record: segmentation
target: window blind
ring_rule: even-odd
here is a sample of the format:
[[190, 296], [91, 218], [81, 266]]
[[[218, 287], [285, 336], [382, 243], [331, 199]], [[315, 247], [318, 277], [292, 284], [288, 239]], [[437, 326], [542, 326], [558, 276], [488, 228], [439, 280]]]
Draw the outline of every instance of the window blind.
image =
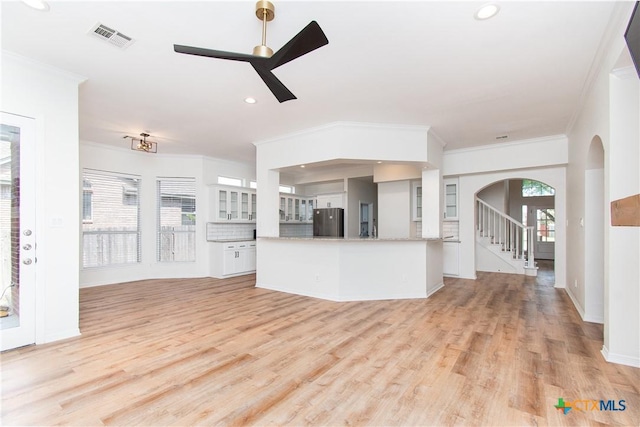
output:
[[157, 183], [157, 261], [162, 262], [194, 262], [196, 242], [195, 238], [196, 216], [196, 187], [194, 178], [158, 178]]
[[83, 169], [83, 213], [82, 217], [83, 253], [83, 267], [87, 268], [140, 262], [141, 258], [140, 241], [140, 208], [139, 199], [140, 177], [133, 175], [125, 175], [109, 172]]

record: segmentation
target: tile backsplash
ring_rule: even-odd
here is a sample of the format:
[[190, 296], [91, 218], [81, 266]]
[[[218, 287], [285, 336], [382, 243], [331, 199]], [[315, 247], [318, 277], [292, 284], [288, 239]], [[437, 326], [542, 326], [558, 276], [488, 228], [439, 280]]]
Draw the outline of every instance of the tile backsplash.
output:
[[459, 222], [457, 221], [444, 221], [443, 224], [443, 238], [446, 238], [452, 235], [454, 239], [459, 239]]
[[[206, 226], [207, 241], [220, 240], [253, 239], [253, 231], [257, 225], [253, 224], [215, 223], [209, 222]], [[280, 224], [280, 237], [313, 237], [313, 224]]]
[[[442, 237], [445, 238], [452, 236], [455, 241], [459, 238], [459, 221], [443, 221], [443, 226]], [[416, 224], [416, 237], [422, 237], [422, 222], [418, 221]]]
[[280, 224], [280, 237], [313, 237], [313, 224]]
[[257, 226], [254, 224], [245, 224], [223, 223], [212, 223], [208, 223], [206, 228], [207, 240], [223, 240], [242, 239], [253, 240], [253, 231]]

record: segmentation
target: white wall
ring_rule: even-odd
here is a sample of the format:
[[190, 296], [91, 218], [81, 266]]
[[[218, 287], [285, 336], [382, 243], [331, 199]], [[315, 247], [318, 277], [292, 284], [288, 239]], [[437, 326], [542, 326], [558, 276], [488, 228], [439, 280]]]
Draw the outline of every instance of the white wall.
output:
[[36, 285], [36, 343], [44, 343], [79, 335], [79, 280], [78, 243], [79, 239], [78, 122], [78, 85], [84, 78], [3, 51], [2, 56], [2, 111], [34, 118], [36, 125], [36, 238], [37, 242]]
[[[606, 354], [609, 360], [640, 367], [640, 285], [640, 227], [611, 227], [609, 231], [609, 279], [608, 286], [609, 329], [608, 342], [605, 338]], [[609, 202], [640, 193], [640, 80], [634, 69], [610, 77], [610, 112], [609, 181]]]
[[580, 218], [585, 218], [586, 200], [585, 194], [590, 190], [585, 185], [585, 174], [589, 149], [594, 137], [600, 137], [604, 148], [604, 241], [605, 249], [604, 343], [603, 354], [608, 361], [636, 366], [640, 366], [640, 298], [638, 286], [640, 282], [640, 227], [611, 227], [609, 205], [614, 200], [640, 192], [640, 155], [639, 151], [640, 129], [640, 84], [634, 69], [618, 70], [615, 75], [609, 75], [623, 55], [629, 57], [623, 37], [634, 3], [621, 3], [613, 17], [613, 23], [603, 56], [594, 71], [594, 79], [589, 91], [586, 95], [581, 109], [569, 134], [569, 165], [567, 169], [567, 183], [571, 190], [568, 194], [568, 251], [572, 254], [567, 265], [568, 282], [572, 284], [567, 290], [581, 315], [585, 315], [586, 298], [585, 276], [587, 269], [585, 265], [585, 228], [580, 225]]
[[485, 202], [496, 209], [511, 216], [505, 206], [506, 201], [507, 187], [508, 189], [507, 182], [497, 182], [483, 189], [478, 193], [478, 197]]
[[411, 222], [411, 182], [407, 180], [401, 181], [378, 183], [378, 237], [383, 238], [407, 238], [412, 237], [410, 228]]
[[[136, 175], [141, 176], [140, 201], [141, 235], [141, 262], [134, 264], [80, 269], [80, 283], [82, 287], [156, 278], [200, 277], [210, 276], [209, 245], [206, 241], [206, 222], [213, 220], [213, 202], [208, 184], [217, 184], [218, 175], [248, 179], [253, 179], [255, 172], [251, 166], [222, 160], [195, 156], [184, 156], [142, 153], [125, 148], [117, 148], [84, 141], [80, 146], [80, 167]], [[156, 181], [158, 177], [187, 177], [196, 179], [196, 262], [157, 262], [156, 257], [157, 204], [156, 197]]]
[[518, 169], [527, 169], [543, 167], [554, 165], [565, 165], [568, 160], [568, 138], [562, 134], [548, 137], [475, 147], [463, 149], [445, 151], [443, 155], [443, 173], [444, 177], [466, 174], [475, 174], [487, 172], [494, 172]]

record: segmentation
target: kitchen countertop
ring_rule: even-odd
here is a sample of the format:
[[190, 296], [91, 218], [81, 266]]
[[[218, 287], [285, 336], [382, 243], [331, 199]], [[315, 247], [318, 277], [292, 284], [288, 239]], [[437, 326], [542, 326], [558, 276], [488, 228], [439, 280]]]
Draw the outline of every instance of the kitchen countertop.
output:
[[217, 239], [207, 240], [208, 242], [225, 243], [244, 242], [256, 241], [252, 238], [239, 238], [237, 239]]
[[438, 241], [442, 241], [442, 238], [351, 238], [329, 237], [259, 237], [258, 239], [301, 241], [333, 241], [356, 242], [405, 242]]

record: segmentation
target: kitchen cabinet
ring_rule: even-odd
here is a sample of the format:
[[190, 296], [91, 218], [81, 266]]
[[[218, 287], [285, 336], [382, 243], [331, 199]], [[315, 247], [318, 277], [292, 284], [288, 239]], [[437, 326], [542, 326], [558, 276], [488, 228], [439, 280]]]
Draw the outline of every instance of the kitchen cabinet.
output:
[[443, 274], [449, 276], [459, 276], [459, 242], [453, 241], [449, 242], [445, 240], [443, 243]]
[[443, 180], [444, 188], [444, 220], [458, 220], [458, 181], [457, 177], [452, 179], [447, 179]]
[[252, 240], [250, 241], [226, 242], [212, 242], [213, 247], [211, 253], [211, 276], [221, 278], [245, 274], [249, 274], [255, 271], [256, 267], [256, 242]]
[[344, 193], [338, 193], [334, 194], [326, 194], [317, 196], [317, 208], [344, 208]]
[[256, 192], [252, 189], [229, 187], [213, 186], [212, 191], [214, 222], [255, 222], [256, 218]]
[[412, 221], [422, 221], [422, 208], [423, 204], [422, 199], [422, 185], [421, 181], [412, 182]]
[[280, 194], [279, 211], [279, 216], [280, 222], [289, 223], [307, 223], [312, 222], [313, 218], [314, 199], [307, 196], [302, 196], [286, 194]]

